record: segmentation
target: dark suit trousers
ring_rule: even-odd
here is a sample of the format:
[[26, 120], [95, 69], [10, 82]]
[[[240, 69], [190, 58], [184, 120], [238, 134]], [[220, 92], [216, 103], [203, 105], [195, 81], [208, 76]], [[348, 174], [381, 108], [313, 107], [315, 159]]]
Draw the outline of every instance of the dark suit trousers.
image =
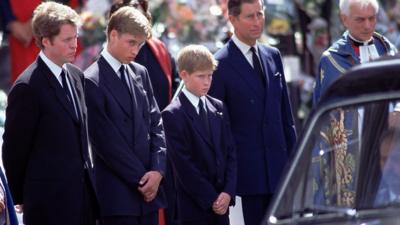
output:
[[164, 190], [166, 194], [167, 201], [168, 207], [164, 209], [165, 215], [165, 225], [178, 225], [177, 218], [177, 202], [176, 204], [177, 195], [175, 186], [174, 181], [174, 174], [172, 168], [172, 161], [171, 163], [168, 159], [167, 164], [166, 175], [164, 181]]
[[158, 211], [156, 211], [156, 212], [144, 215], [145, 216], [115, 216], [103, 217], [101, 222], [100, 225], [158, 225]]
[[[79, 225], [96, 225], [99, 211], [97, 202], [94, 191], [86, 172], [84, 178], [83, 193], [82, 200], [78, 201], [83, 205], [78, 205], [75, 207], [82, 207], [81, 215], [74, 215], [79, 217]], [[30, 218], [29, 222], [24, 219], [24, 225], [37, 225], [50, 224], [54, 224], [54, 220], [49, 222], [43, 220], [42, 215], [38, 214], [34, 214], [29, 217]], [[63, 220], [63, 218], [55, 218], [58, 220]]]
[[84, 204], [85, 204], [84, 209], [84, 214], [83, 221], [84, 219], [83, 225], [96, 225], [99, 223], [97, 223], [99, 216], [99, 208], [98, 204], [93, 187], [90, 181], [90, 179], [87, 173], [85, 173], [85, 187]]
[[208, 217], [201, 220], [187, 221], [183, 221], [178, 225], [229, 225], [229, 215], [224, 215], [220, 216], [220, 215], [213, 214], [213, 215]]
[[264, 195], [257, 195], [241, 196], [243, 214], [245, 225], [260, 225], [264, 218], [269, 204], [272, 197], [272, 195], [270, 194], [266, 194]]

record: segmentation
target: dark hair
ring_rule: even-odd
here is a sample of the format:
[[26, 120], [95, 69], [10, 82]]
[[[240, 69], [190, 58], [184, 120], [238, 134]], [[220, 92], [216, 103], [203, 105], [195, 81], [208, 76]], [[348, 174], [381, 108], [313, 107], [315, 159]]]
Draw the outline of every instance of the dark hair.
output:
[[145, 15], [147, 19], [151, 22], [152, 18], [151, 14], [149, 11], [148, 4], [148, 0], [123, 0], [122, 2], [118, 2], [113, 4], [110, 9], [109, 13], [109, 17], [111, 17], [112, 14], [120, 8], [124, 6], [130, 6], [135, 8], [139, 10]]
[[233, 16], [237, 16], [240, 15], [241, 11], [241, 5], [244, 3], [253, 3], [257, 1], [261, 1], [263, 4], [263, 0], [228, 0], [228, 14]]

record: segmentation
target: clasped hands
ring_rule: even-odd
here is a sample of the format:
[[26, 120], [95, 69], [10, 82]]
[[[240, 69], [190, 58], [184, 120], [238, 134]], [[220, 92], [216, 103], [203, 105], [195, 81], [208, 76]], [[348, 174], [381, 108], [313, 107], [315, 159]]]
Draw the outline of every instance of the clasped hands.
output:
[[162, 177], [161, 173], [157, 171], [149, 171], [143, 176], [139, 182], [138, 192], [139, 191], [144, 197], [144, 201], [148, 202], [152, 201], [157, 195], [158, 190]]
[[214, 202], [212, 208], [215, 213], [219, 215], [223, 215], [227, 212], [231, 198], [230, 195], [224, 192], [221, 192], [218, 197]]

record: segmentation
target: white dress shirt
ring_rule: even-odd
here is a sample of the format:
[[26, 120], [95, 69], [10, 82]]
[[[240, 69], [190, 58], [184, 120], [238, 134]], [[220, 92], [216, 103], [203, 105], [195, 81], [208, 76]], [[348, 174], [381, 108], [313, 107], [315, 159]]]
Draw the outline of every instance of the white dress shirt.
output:
[[190, 102], [195, 108], [197, 113], [199, 114], [199, 107], [198, 109], [199, 100], [203, 101], [203, 104], [205, 112], [207, 112], [206, 105], [206, 97], [204, 96], [199, 97], [195, 95], [188, 90], [187, 90], [186, 86], [184, 87], [183, 87], [182, 91], [188, 99]]

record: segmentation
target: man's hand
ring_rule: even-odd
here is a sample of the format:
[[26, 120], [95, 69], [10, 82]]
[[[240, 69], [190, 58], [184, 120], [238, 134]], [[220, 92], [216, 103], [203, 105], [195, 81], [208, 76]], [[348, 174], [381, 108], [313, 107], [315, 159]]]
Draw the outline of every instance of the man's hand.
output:
[[19, 204], [21, 205], [15, 205], [15, 209], [16, 213], [23, 213], [23, 204]]
[[223, 215], [227, 212], [231, 198], [230, 195], [224, 192], [221, 192], [218, 197], [217, 200], [214, 201], [212, 208], [215, 213], [219, 215]]
[[17, 21], [13, 21], [9, 23], [8, 27], [12, 35], [19, 41], [25, 46], [23, 47], [28, 47], [30, 44], [33, 38], [33, 34], [31, 26], [31, 20], [28, 21], [24, 23]]
[[149, 171], [140, 180], [138, 189], [142, 194], [144, 197], [144, 201], [148, 202], [152, 201], [156, 196], [158, 191], [159, 185], [161, 181], [162, 177], [161, 173], [157, 171]]

